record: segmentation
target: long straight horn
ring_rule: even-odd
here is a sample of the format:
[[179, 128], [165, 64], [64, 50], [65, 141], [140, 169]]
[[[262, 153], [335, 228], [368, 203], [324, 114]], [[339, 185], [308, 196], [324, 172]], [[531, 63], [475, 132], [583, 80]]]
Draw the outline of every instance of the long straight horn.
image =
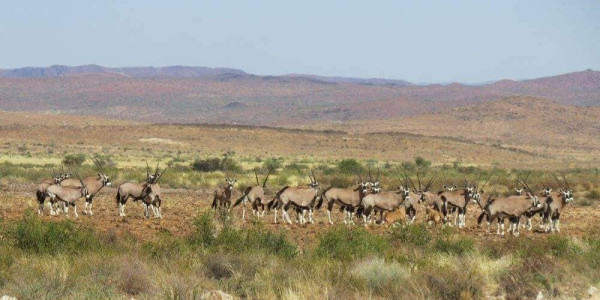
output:
[[95, 164], [99, 171], [103, 174], [105, 173], [100, 164], [93, 156], [89, 155], [91, 160]]
[[78, 179], [82, 186], [83, 187], [85, 187], [85, 185], [82, 179], [77, 171], [74, 171], [74, 173]]
[[311, 177], [309, 172], [307, 170], [306, 175], [308, 176], [311, 183], [313, 182], [313, 179]]
[[262, 186], [264, 188], [266, 188], [266, 184], [270, 175], [271, 171], [269, 168], [267, 175], [264, 180]]
[[437, 175], [436, 173], [434, 176], [432, 176], [425, 187], [426, 188], [422, 191], [428, 191], [431, 186], [433, 183]]
[[369, 178], [370, 182], [373, 182], [371, 172], [370, 164], [368, 164], [368, 170]]
[[377, 172], [378, 170], [377, 174], [376, 181], [379, 181], [380, 175], [380, 169], [378, 165]]
[[146, 163], [146, 168], [147, 178], [151, 177], [150, 176], [149, 170], [149, 166], [147, 160], [145, 161]]
[[566, 178], [566, 174], [564, 172], [562, 175], [565, 185], [565, 189], [568, 190], [570, 190], [570, 186]]
[[364, 182], [360, 173], [360, 171], [357, 167], [356, 171], [356, 175], [357, 174], [361, 183], [362, 183]]
[[420, 175], [420, 171], [418, 171], [416, 172], [418, 183], [418, 187], [419, 189], [417, 190], [421, 191], [422, 185], [421, 186]]
[[260, 185], [258, 177], [256, 170], [254, 170], [255, 177], [257, 185]]
[[403, 174], [405, 177], [410, 183], [414, 190], [416, 190], [416, 187], [414, 183], [410, 177], [408, 177], [404, 172]]
[[157, 174], [158, 176], [159, 172], [159, 162], [157, 162], [157, 165], [155, 170], [155, 174]]
[[314, 182], [318, 182], [317, 181], [312, 168], [310, 169], [312, 176], [312, 177], [314, 181]]
[[162, 172], [154, 182], [154, 183], [158, 183], [158, 182], [162, 177], [167, 170], [171, 167], [171, 165], [167, 165], [167, 169], [166, 167]]

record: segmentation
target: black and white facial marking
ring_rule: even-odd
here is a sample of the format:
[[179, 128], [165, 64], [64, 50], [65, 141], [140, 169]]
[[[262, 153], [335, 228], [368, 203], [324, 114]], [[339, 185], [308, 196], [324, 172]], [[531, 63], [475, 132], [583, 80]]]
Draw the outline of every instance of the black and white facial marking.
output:
[[542, 194], [544, 197], [548, 197], [550, 196], [553, 189], [551, 188], [543, 188], [542, 190]]
[[54, 176], [53, 179], [54, 184], [60, 184], [60, 183], [63, 179], [61, 175], [57, 176]]
[[318, 189], [319, 187], [319, 183], [316, 181], [312, 182], [311, 181], [310, 186], [311, 188]]
[[356, 183], [358, 187], [358, 189], [362, 195], [366, 195], [368, 192], [370, 185], [370, 183], [369, 182], [365, 182], [357, 181]]
[[573, 195], [573, 191], [571, 190], [562, 190], [562, 189], [558, 191], [561, 193], [561, 194], [565, 203], [569, 203], [573, 201], [574, 200]]
[[480, 190], [475, 190], [472, 194], [471, 198], [472, 202], [478, 204], [481, 200], [481, 195], [484, 191], [483, 190], [479, 191]]
[[379, 180], [374, 182], [370, 182], [369, 185], [370, 183], [372, 193], [377, 194], [381, 192], [381, 188]]
[[237, 182], [237, 179], [226, 179], [227, 185], [226, 189], [227, 188], [230, 191], [234, 190], [233, 189], [233, 185], [234, 187], [235, 182]]
[[457, 188], [457, 186], [456, 185], [452, 186], [444, 185], [443, 188], [450, 192], [456, 190]]
[[104, 174], [98, 173], [98, 175], [100, 178], [102, 182], [103, 186], [107, 186], [110, 187], [112, 183], [111, 183], [109, 178], [108, 176]]
[[515, 188], [515, 191], [518, 196], [521, 196], [523, 194], [524, 188], [520, 188], [519, 190], [519, 188]]

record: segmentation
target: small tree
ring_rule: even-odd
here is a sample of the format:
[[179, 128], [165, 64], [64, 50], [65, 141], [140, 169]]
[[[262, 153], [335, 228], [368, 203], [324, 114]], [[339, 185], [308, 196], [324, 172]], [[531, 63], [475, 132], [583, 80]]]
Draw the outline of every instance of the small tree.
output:
[[87, 157], [83, 154], [75, 154], [77, 155], [71, 154], [67, 154], [64, 158], [62, 162], [64, 165], [69, 166], [79, 167], [85, 162], [86, 158]]
[[344, 159], [338, 163], [338, 168], [342, 173], [351, 174], [355, 173], [358, 169], [358, 171], [362, 171], [363, 169], [362, 165], [355, 159]]
[[415, 165], [419, 168], [427, 168], [431, 165], [431, 161], [429, 161], [423, 158], [424, 157], [417, 156], [415, 159]]

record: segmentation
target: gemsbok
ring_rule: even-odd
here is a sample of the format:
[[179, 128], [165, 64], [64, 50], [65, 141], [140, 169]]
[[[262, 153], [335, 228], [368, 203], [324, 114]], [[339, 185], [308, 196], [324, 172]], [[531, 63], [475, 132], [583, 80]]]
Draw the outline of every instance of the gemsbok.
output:
[[[380, 213], [380, 224], [384, 224], [383, 212], [391, 212], [397, 210], [404, 202], [410, 201], [409, 194], [410, 194], [408, 185], [405, 182], [404, 186], [400, 187], [395, 191], [389, 191], [376, 194], [369, 194], [364, 197], [361, 204], [363, 211], [362, 217], [365, 228], [370, 222], [370, 218], [373, 211]], [[399, 179], [400, 177], [396, 174]]]
[[[504, 198], [497, 198], [492, 200], [486, 205], [485, 210], [489, 222], [496, 220], [497, 222], [497, 234], [504, 235], [504, 218], [508, 218], [511, 223], [509, 230], [512, 229], [513, 235], [518, 236], [519, 234], [519, 224], [521, 216], [528, 210], [534, 207], [540, 207], [541, 205], [537, 196], [533, 192], [526, 182], [522, 181], [523, 186], [529, 191], [525, 195], [519, 196], [511, 196]], [[488, 234], [489, 232], [489, 225], [488, 227]], [[500, 233], [500, 226], [502, 230]]]
[[[258, 172], [254, 171], [256, 181], [256, 185], [247, 187], [244, 191], [242, 196], [236, 200], [233, 206], [234, 207], [242, 203], [242, 222], [245, 218], [246, 203], [251, 203], [252, 212], [253, 216], [261, 217], [264, 216], [266, 201], [264, 193], [268, 179], [272, 170], [270, 168], [262, 184], [260, 184], [257, 173]], [[261, 214], [258, 212], [259, 206], [262, 210]]]
[[[98, 161], [92, 157], [90, 157], [93, 162], [97, 168], [98, 172], [97, 176], [85, 177], [83, 181], [88, 189], [89, 197], [86, 197], [86, 200], [84, 209], [83, 214], [93, 215], [92, 208], [92, 202], [95, 195], [105, 186], [110, 187], [111, 185], [111, 181]], [[71, 178], [61, 181], [61, 186], [70, 187], [81, 187], [80, 181]]]
[[[442, 191], [438, 193], [438, 194], [442, 200], [446, 205], [447, 208], [444, 214], [446, 219], [451, 210], [457, 209], [458, 213], [455, 219], [455, 224], [460, 228], [466, 227], [466, 218], [467, 206], [477, 188], [478, 187], [471, 185], [470, 187], [465, 179], [465, 187], [463, 188], [450, 191]], [[451, 222], [448, 224], [451, 225]]]
[[135, 201], [142, 200], [145, 195], [145, 190], [148, 184], [154, 184], [159, 177], [158, 167], [154, 173], [150, 173], [150, 169], [146, 160], [146, 180], [142, 183], [133, 182], [129, 181], [121, 184], [118, 188], [116, 198], [116, 202], [118, 206], [119, 212], [119, 216], [125, 217], [125, 207], [128, 199], [131, 198]]
[[353, 189], [349, 188], [338, 188], [332, 187], [324, 191], [321, 198], [319, 200], [316, 209], [320, 209], [323, 202], [327, 202], [327, 209], [328, 221], [333, 226], [333, 222], [331, 214], [334, 204], [337, 204], [344, 208], [345, 215], [344, 216], [344, 224], [353, 224], [354, 212], [361, 203], [362, 198], [368, 194], [369, 182], [364, 182], [359, 171], [357, 174], [359, 179], [356, 183], [357, 187]]
[[[147, 176], [147, 180], [152, 178], [151, 182], [146, 181], [146, 183], [139, 185], [134, 183], [125, 185], [126, 184], [121, 185], [117, 194], [117, 203], [119, 204], [120, 216], [125, 216], [124, 208], [128, 198], [133, 198], [133, 201], [141, 200], [144, 206], [144, 217], [150, 218], [149, 209], [152, 209], [154, 217], [158, 218], [162, 218], [161, 205], [162, 201], [161, 194], [161, 188], [159, 184], [159, 181], [167, 170], [172, 166], [168, 165], [162, 172], [160, 172], [158, 163], [153, 177]], [[141, 191], [137, 189], [141, 187]]]
[[[549, 222], [546, 229], [546, 232], [553, 232], [555, 231], [560, 232], [560, 216], [563, 210], [566, 205], [574, 200], [573, 195], [573, 191], [570, 186], [566, 178], [565, 174], [562, 174], [563, 178], [564, 184], [563, 188], [559, 189], [558, 193], [554, 193], [549, 196], [546, 200], [546, 206], [545, 217]], [[556, 177], [555, 178], [560, 184], [560, 180]]]
[[231, 198], [234, 186], [237, 181], [237, 179], [227, 177], [225, 180], [225, 185], [217, 188], [214, 192], [213, 197], [213, 201], [211, 207], [212, 209], [216, 210], [217, 208], [222, 209], [226, 209], [229, 213], [231, 206]]
[[[63, 180], [70, 177], [71, 175], [63, 172], [58, 174], [54, 171], [55, 175], [51, 178], [44, 179], [38, 186], [36, 193], [36, 198], [38, 202], [39, 206], [38, 210], [38, 214], [43, 214], [43, 209], [45, 201], [47, 197], [46, 190], [49, 186], [56, 184], [58, 185]], [[56, 202], [50, 202], [50, 214], [55, 215], [56, 213], [54, 207]]]
[[75, 174], [80, 183], [80, 185], [76, 187], [68, 186], [64, 186], [56, 184], [47, 187], [46, 192], [47, 196], [49, 197], [51, 202], [60, 201], [64, 204], [64, 211], [66, 216], [68, 217], [68, 209], [69, 205], [74, 207], [74, 211], [75, 217], [78, 217], [76, 202], [79, 198], [84, 197], [87, 201], [91, 196], [89, 190], [85, 182], [84, 182], [76, 171]]
[[292, 223], [287, 212], [290, 207], [293, 207], [298, 212], [297, 216], [297, 220], [300, 224], [304, 224], [306, 221], [304, 215], [307, 209], [309, 212], [309, 222], [314, 224], [313, 215], [313, 210], [319, 198], [319, 183], [316, 179], [312, 170], [311, 169], [312, 176], [309, 174], [310, 183], [308, 188], [303, 188], [286, 186], [279, 191], [275, 196], [267, 205], [268, 209], [274, 208], [274, 223], [277, 223], [277, 218], [278, 208], [282, 208], [282, 213], [284, 220], [290, 224]]

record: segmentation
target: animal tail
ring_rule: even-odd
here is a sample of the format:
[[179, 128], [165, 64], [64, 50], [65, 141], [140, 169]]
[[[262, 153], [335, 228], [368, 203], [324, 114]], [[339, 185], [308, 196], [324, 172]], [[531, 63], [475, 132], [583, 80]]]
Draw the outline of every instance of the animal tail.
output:
[[322, 192], [321, 197], [319, 197], [319, 199], [315, 208], [318, 209], [320, 209], [323, 203], [325, 198], [326, 198], [326, 192], [333, 188], [333, 186], [330, 186]]
[[43, 203], [45, 199], [45, 194], [42, 192], [38, 190], [36, 192], [36, 196], [37, 200], [39, 203]]
[[242, 196], [240, 198], [236, 200], [233, 206], [234, 207], [235, 207], [240, 204], [243, 200], [249, 193], [252, 187], [247, 187], [244, 192]]
[[477, 220], [477, 225], [480, 226], [481, 222], [482, 222], [484, 217], [488, 215], [487, 214], [484, 210], [478, 217]]
[[278, 205], [278, 201], [275, 201], [280, 199], [280, 195], [286, 190], [290, 187], [288, 186], [286, 186], [280, 190], [273, 198], [272, 200], [267, 203], [267, 208], [269, 211], [277, 205]]
[[211, 205], [212, 210], [213, 209], [216, 209], [217, 205], [217, 193], [215, 190], [214, 194], [213, 201]]

